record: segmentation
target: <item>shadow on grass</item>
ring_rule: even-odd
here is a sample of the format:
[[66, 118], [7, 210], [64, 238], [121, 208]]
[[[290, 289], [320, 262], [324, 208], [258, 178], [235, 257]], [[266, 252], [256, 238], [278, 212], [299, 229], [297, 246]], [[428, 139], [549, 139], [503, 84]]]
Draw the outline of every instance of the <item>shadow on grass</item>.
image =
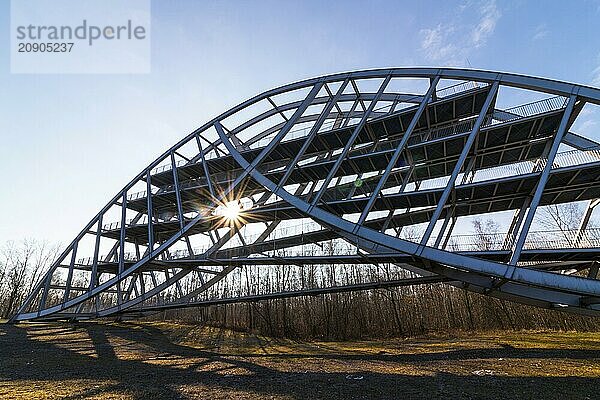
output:
[[[0, 325], [0, 380], [19, 385], [19, 381], [48, 381], [89, 380], [100, 383], [109, 381], [116, 383], [101, 387], [95, 384], [81, 388], [80, 394], [66, 398], [76, 399], [107, 394], [126, 394], [137, 399], [155, 398], [170, 399], [197, 398], [261, 398], [268, 397], [342, 399], [355, 398], [408, 399], [477, 398], [502, 399], [506, 398], [593, 399], [600, 391], [600, 378], [519, 376], [475, 376], [467, 370], [461, 373], [438, 372], [438, 361], [459, 364], [470, 360], [519, 359], [548, 359], [587, 360], [600, 358], [600, 350], [520, 349], [508, 346], [491, 349], [466, 349], [416, 354], [336, 354], [329, 351], [318, 354], [249, 354], [234, 352], [226, 353], [203, 350], [175, 343], [162, 330], [150, 325], [143, 325], [82, 323], [70, 325]], [[401, 367], [410, 365], [412, 373], [406, 373]], [[135, 354], [127, 358], [122, 354]]]

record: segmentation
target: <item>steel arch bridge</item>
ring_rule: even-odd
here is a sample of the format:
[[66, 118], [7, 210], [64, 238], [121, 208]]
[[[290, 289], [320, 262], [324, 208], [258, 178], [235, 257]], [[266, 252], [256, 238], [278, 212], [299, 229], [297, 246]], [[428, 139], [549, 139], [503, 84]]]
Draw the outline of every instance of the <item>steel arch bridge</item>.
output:
[[[600, 148], [597, 142], [571, 131], [584, 106], [600, 105], [600, 89], [563, 82], [501, 72], [443, 68], [394, 68], [342, 73], [301, 81], [262, 93], [227, 111], [186, 136], [140, 172], [93, 217], [40, 280], [11, 321], [136, 316], [167, 309], [443, 282], [468, 290], [529, 305], [586, 314], [600, 312], [600, 282], [597, 278], [600, 247], [600, 233], [587, 225], [600, 196]], [[577, 230], [539, 231], [535, 213], [544, 207], [582, 201], [588, 204]], [[475, 218], [490, 218], [506, 221], [503, 233], [465, 235], [456, 227]], [[256, 284], [252, 276], [298, 270], [279, 287]], [[334, 281], [320, 278], [318, 265], [341, 270]], [[516, 92], [535, 98], [534, 102], [505, 107], [503, 102], [522, 98]], [[343, 276], [349, 272], [362, 274], [350, 284]]]

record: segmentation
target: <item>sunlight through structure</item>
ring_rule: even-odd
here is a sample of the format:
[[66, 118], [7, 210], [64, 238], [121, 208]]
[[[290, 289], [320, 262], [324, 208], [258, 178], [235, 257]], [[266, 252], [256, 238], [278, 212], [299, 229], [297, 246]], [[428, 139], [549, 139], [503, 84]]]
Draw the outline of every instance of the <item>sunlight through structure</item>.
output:
[[[33, 290], [12, 320], [82, 319], [111, 316], [144, 315], [166, 309], [445, 282], [464, 289], [525, 304], [592, 315], [600, 310], [600, 282], [597, 278], [600, 253], [600, 230], [592, 225], [600, 193], [600, 147], [586, 132], [600, 102], [600, 89], [558, 81], [499, 72], [441, 68], [400, 68], [350, 72], [310, 79], [267, 91], [225, 112], [182, 139], [134, 177], [79, 233]], [[558, 223], [555, 229], [543, 223], [542, 216], [568, 204], [584, 209], [576, 227]], [[256, 277], [278, 278], [277, 285], [260, 285]]]
[[231, 221], [237, 221], [240, 215], [240, 211], [241, 211], [237, 202], [233, 202], [228, 204], [224, 207], [222, 211], [222, 215], [227, 219]]

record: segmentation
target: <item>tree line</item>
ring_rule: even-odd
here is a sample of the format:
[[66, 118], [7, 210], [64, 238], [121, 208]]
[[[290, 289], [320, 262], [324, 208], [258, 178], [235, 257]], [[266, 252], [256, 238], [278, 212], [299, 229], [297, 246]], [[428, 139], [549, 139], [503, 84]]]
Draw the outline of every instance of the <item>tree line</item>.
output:
[[[508, 330], [537, 329], [592, 331], [600, 329], [600, 318], [574, 314], [524, 305], [483, 295], [445, 284], [395, 288], [270, 300], [253, 303], [241, 303], [194, 309], [169, 310], [153, 318], [186, 320], [223, 327], [255, 332], [269, 336], [305, 339], [316, 338], [335, 340], [405, 336], [454, 331]], [[242, 267], [237, 281], [238, 291], [229, 295], [252, 295], [253, 290], [242, 283], [254, 281], [252, 287], [259, 287], [264, 292], [301, 289], [310, 281], [314, 271], [309, 267], [300, 268], [276, 267], [276, 272], [269, 274], [252, 273], [252, 267]], [[570, 203], [540, 208], [537, 221], [538, 227], [568, 239], [581, 221], [584, 211], [579, 204]], [[489, 239], [499, 232], [499, 224], [493, 220], [476, 218], [471, 222], [475, 235], [474, 246], [481, 250], [491, 250], [494, 244]], [[365, 266], [340, 267], [345, 272], [343, 283], [349, 285], [362, 283], [374, 278]], [[340, 268], [320, 267], [321, 287], [332, 282], [339, 282]], [[389, 270], [378, 275], [388, 279], [407, 278]], [[420, 233], [413, 227], [409, 227], [407, 235], [420, 237]], [[589, 227], [597, 227], [597, 221], [592, 221]]]
[[[588, 331], [600, 329], [600, 318], [576, 315], [558, 311], [542, 309], [509, 302], [467, 291], [461, 288], [440, 283], [428, 285], [289, 298], [197, 308], [168, 310], [150, 317], [151, 319], [182, 320], [253, 332], [269, 336], [305, 339], [313, 338], [342, 340], [347, 339], [406, 336], [459, 330], [468, 331], [495, 330], [548, 329]], [[256, 267], [246, 266], [237, 268], [227, 280], [212, 288], [208, 296], [235, 297], [286, 290], [296, 290], [340, 284], [349, 285], [384, 279], [398, 279], [410, 276], [405, 270], [389, 265], [365, 266], [358, 265], [326, 266], [270, 266], [268, 272], [257, 272]], [[8, 318], [14, 313], [38, 280], [42, 277], [58, 254], [58, 247], [33, 240], [26, 240], [21, 242], [9, 242], [0, 247], [0, 318]], [[565, 229], [571, 229], [577, 219], [576, 211], [550, 208], [545, 221], [549, 228], [553, 220]], [[475, 220], [472, 227], [480, 239], [477, 243], [483, 249], [488, 249], [487, 233], [498, 231], [494, 221]], [[191, 280], [182, 285], [198, 285]]]
[[[514, 303], [471, 292], [445, 284], [427, 285], [289, 298], [197, 308], [168, 310], [150, 318], [166, 320], [181, 320], [257, 333], [268, 336], [301, 339], [318, 339], [333, 340], [410, 336], [423, 334], [462, 331], [541, 329], [589, 331], [600, 329], [600, 318], [576, 315], [554, 310], [548, 310]], [[264, 276], [260, 287], [265, 291], [277, 291], [280, 283]], [[359, 283], [350, 278], [349, 283]], [[281, 280], [285, 274], [279, 274]]]
[[6, 319], [13, 315], [37, 282], [43, 276], [57, 256], [59, 249], [57, 245], [51, 245], [47, 242], [42, 242], [30, 239], [19, 242], [9, 241], [0, 248], [0, 318]]

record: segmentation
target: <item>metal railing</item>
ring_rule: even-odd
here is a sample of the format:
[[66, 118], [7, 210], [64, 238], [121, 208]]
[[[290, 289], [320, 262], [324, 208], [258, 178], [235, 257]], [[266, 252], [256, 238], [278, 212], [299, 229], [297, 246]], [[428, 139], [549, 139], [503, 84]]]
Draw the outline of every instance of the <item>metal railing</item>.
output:
[[[558, 230], [536, 231], [530, 232], [524, 246], [524, 250], [553, 250], [576, 249], [600, 249], [600, 228], [589, 228], [580, 232], [576, 230]], [[470, 234], [452, 235], [445, 249], [455, 252], [509, 251], [513, 245], [513, 240], [507, 238], [507, 233], [484, 233], [480, 234]], [[297, 255], [349, 255], [354, 254], [358, 251], [356, 246], [341, 239], [334, 239], [335, 243], [329, 246], [312, 242], [299, 244], [289, 251]], [[312, 221], [283, 228], [272, 232], [267, 239], [275, 244], [274, 240], [296, 235], [313, 233], [321, 231], [325, 232], [318, 223]], [[189, 258], [191, 253], [186, 249], [178, 249], [164, 255], [161, 259], [166, 260], [173, 260]], [[112, 262], [118, 259], [118, 253], [107, 260], [108, 255], [102, 255], [98, 257], [99, 263]], [[93, 264], [93, 256], [77, 260], [77, 265], [88, 266]], [[125, 253], [125, 262], [138, 262], [137, 254], [132, 253]], [[265, 250], [262, 255], [276, 255], [286, 250], [274, 248]], [[257, 239], [259, 234], [243, 235], [245, 243], [251, 243]], [[204, 254], [208, 247], [193, 248], [194, 255]], [[418, 242], [420, 237], [405, 237], [406, 240]], [[432, 237], [429, 243], [435, 243], [437, 237]]]
[[461, 134], [471, 131], [475, 123], [475, 119], [472, 119], [463, 121], [449, 125], [439, 127], [413, 134], [410, 138], [408, 142], [409, 145], [414, 145], [425, 142]]
[[[541, 158], [529, 161], [522, 161], [483, 169], [475, 170], [473, 174], [463, 181], [465, 184], [470, 183], [477, 183], [509, 177], [513, 177], [525, 175], [542, 171], [546, 164], [548, 158]], [[600, 162], [600, 148], [582, 151], [580, 150], [571, 150], [559, 153], [555, 157], [552, 167], [554, 169], [584, 165], [592, 163]], [[419, 190], [426, 190], [445, 187], [449, 179], [447, 176], [422, 181]], [[457, 182], [462, 182], [465, 174], [460, 174], [457, 179]], [[412, 191], [408, 188], [407, 192]]]
[[[563, 97], [557, 96], [518, 106], [504, 110], [499, 110], [493, 114], [487, 116], [482, 124], [482, 128], [509, 122], [513, 122], [519, 119], [527, 118], [532, 116], [554, 111], [565, 108], [567, 100]], [[414, 135], [409, 139], [409, 144], [412, 145], [424, 142], [448, 137], [469, 132], [473, 129], [477, 117], [472, 117], [470, 119], [449, 125], [436, 128]]]
[[[483, 83], [471, 81], [466, 81], [437, 90], [437, 94], [438, 98], [444, 98], [453, 96], [472, 89], [488, 86], [488, 83]], [[282, 143], [307, 136], [312, 128], [312, 126], [296, 129], [291, 131], [282, 139]], [[248, 148], [253, 149], [264, 147], [269, 144], [277, 133], [273, 133], [273, 134], [250, 144]], [[154, 175], [171, 170], [173, 164], [169, 163], [158, 166], [152, 170], [150, 174]], [[335, 121], [327, 121], [321, 126], [320, 131], [330, 129], [334, 126]], [[181, 159], [176, 162], [176, 168], [190, 163], [189, 161]], [[205, 155], [205, 159], [210, 159], [215, 158], [214, 151], [211, 151]], [[389, 107], [391, 105], [386, 105], [373, 110], [373, 112], [377, 112]]]
[[[144, 215], [140, 218], [132, 218], [126, 219], [126, 227], [128, 227], [134, 225], [147, 225], [148, 221], [148, 219], [147, 215]], [[117, 221], [109, 223], [103, 225], [102, 228], [103, 231], [107, 231], [111, 230], [120, 229], [121, 225], [121, 221]]]
[[495, 125], [501, 123], [510, 122], [519, 119], [550, 112], [565, 108], [567, 104], [568, 99], [561, 96], [556, 96], [544, 99], [506, 109], [500, 110], [493, 114], [487, 116], [484, 126]]
[[[539, 114], [557, 110], [566, 107], [566, 98], [559, 96], [553, 97], [509, 108], [501, 111], [506, 114], [506, 118], [500, 118], [496, 115], [487, 115], [482, 128], [509, 122]], [[472, 130], [475, 122], [474, 118], [447, 126], [443, 126], [419, 133], [409, 139], [409, 146], [429, 141], [466, 133]], [[394, 149], [399, 138], [390, 141], [382, 142], [374, 150], [368, 147], [364, 147], [353, 151], [353, 155], [362, 154], [389, 149]], [[289, 132], [285, 140], [290, 140], [307, 135], [312, 127], [307, 127]], [[206, 178], [198, 178], [179, 183], [181, 188], [197, 187], [205, 184]], [[140, 191], [127, 196], [128, 201], [146, 198], [146, 191]], [[174, 185], [165, 185], [152, 194], [170, 192], [174, 190]], [[157, 173], [172, 169], [171, 165], [167, 164], [154, 169], [152, 173]], [[569, 156], [573, 160], [581, 159], [586, 156], [573, 151]], [[466, 88], [472, 88], [469, 81], [449, 87]], [[261, 143], [258, 147], [269, 144], [272, 138], [264, 138], [254, 144]], [[179, 160], [175, 165], [180, 166], [186, 164], [186, 160]], [[592, 150], [594, 158], [598, 150]], [[328, 125], [333, 125], [334, 121], [330, 121]], [[566, 160], [566, 154], [560, 155]], [[327, 126], [320, 129], [329, 129]], [[576, 162], [577, 165], [585, 162]], [[526, 165], [518, 168], [527, 168]]]
[[[76, 264], [83, 266], [88, 266], [93, 265], [94, 259], [93, 257], [86, 257], [77, 260]], [[117, 252], [116, 254], [112, 256], [108, 260], [108, 255], [100, 255], [98, 258], [98, 264], [109, 262], [111, 262], [111, 260], [118, 259], [119, 256]], [[124, 262], [134, 262], [138, 261], [137, 255], [133, 253], [124, 253]]]
[[[300, 138], [305, 137], [311, 132], [312, 126], [306, 126], [306, 127], [293, 130], [287, 133], [280, 143], [283, 143]], [[268, 136], [254, 142], [249, 145], [250, 149], [254, 149], [261, 148], [267, 146], [271, 142], [278, 132], [274, 132]], [[323, 123], [319, 130], [319, 132], [333, 128], [335, 121], [328, 121]]]
[[[534, 231], [530, 232], [524, 246], [524, 250], [555, 250], [578, 249], [600, 249], [600, 228], [589, 228], [580, 233], [575, 230], [560, 230]], [[470, 252], [508, 251], [513, 247], [513, 241], [507, 238], [507, 233], [485, 233], [481, 234], [452, 235], [445, 249], [451, 251]], [[305, 256], [347, 255], [356, 254], [358, 250], [356, 246], [341, 239], [335, 239], [328, 244], [310, 243], [301, 244], [290, 249], [268, 249], [262, 253], [262, 256], [281, 256], [284, 252], [288, 255]], [[190, 258], [190, 254], [187, 249], [173, 250], [160, 259], [169, 261]], [[117, 252], [108, 261], [106, 255], [98, 256], [98, 263], [117, 262], [119, 256]], [[81, 266], [87, 266], [92, 265], [94, 261], [92, 257], [78, 259], [77, 264]], [[135, 253], [125, 253], [125, 262], [135, 262], [139, 260]], [[194, 256], [207, 252], [208, 247], [198, 247], [193, 249]], [[270, 239], [286, 236], [281, 232], [281, 236], [276, 234]], [[249, 235], [243, 237], [246, 241], [251, 242]], [[316, 232], [312, 230], [294, 234]], [[429, 243], [434, 243], [436, 238], [432, 237]], [[287, 231], [294, 227], [285, 227]], [[304, 224], [296, 227], [307, 226], [308, 225]], [[408, 240], [418, 240], [418, 238]]]
[[[464, 183], [476, 183], [513, 176], [519, 176], [541, 171], [545, 166], [548, 159], [544, 158], [530, 161], [523, 161], [484, 169], [476, 170], [472, 176]], [[553, 163], [552, 169], [562, 168], [588, 164], [596, 162], [600, 162], [600, 148], [582, 151], [580, 150], [571, 150], [559, 153], [556, 156]], [[435, 178], [423, 181], [420, 186], [419, 190], [433, 189], [443, 187], [447, 184], [449, 177], [445, 177]], [[181, 189], [198, 187], [206, 183], [204, 178], [186, 181], [179, 183]], [[167, 185], [157, 192], [152, 194], [166, 194], [174, 191], [175, 185]], [[120, 222], [113, 222], [108, 224], [103, 225], [103, 230], [108, 230], [120, 228]], [[136, 200], [146, 196], [146, 192], [142, 191], [134, 194]], [[457, 179], [458, 182], [462, 181], [463, 175], [462, 173]], [[405, 192], [410, 192], [414, 190], [409, 187]], [[146, 221], [146, 216], [143, 221], [139, 223], [143, 225]]]
[[[471, 81], [466, 81], [440, 89], [437, 93], [438, 98], [444, 98], [453, 96], [472, 89], [488, 86], [488, 84]], [[307, 127], [291, 131], [282, 139], [281, 143], [307, 136], [312, 127]], [[268, 145], [272, 140], [276, 133], [275, 133], [266, 138], [263, 138], [255, 142], [250, 145], [251, 148], [259, 148]], [[328, 121], [323, 124], [319, 131], [327, 130], [334, 126], [335, 121]], [[376, 113], [392, 106], [388, 104], [375, 109], [371, 112]], [[363, 115], [359, 112], [356, 112], [357, 117]], [[416, 99], [422, 96], [415, 96]]]
[[[600, 228], [588, 228], [580, 233], [576, 230], [559, 230], [537, 231], [530, 232], [524, 245], [524, 249], [529, 250], [553, 250], [572, 249], [593, 248], [600, 249]], [[506, 251], [511, 249], [514, 244], [513, 238], [507, 238], [507, 233], [491, 233], [489, 234], [465, 235], [455, 235], [450, 238], [449, 243], [446, 249], [453, 251]], [[434, 237], [431, 242], [436, 242]]]
[[487, 83], [483, 82], [469, 81], [465, 81], [449, 86], [436, 90], [436, 94], [438, 98], [445, 98], [449, 97], [471, 90], [485, 87], [490, 85]]
[[[498, 111], [486, 117], [482, 127], [490, 126], [557, 110], [566, 107], [567, 98], [560, 96], [556, 96]], [[433, 140], [471, 131], [475, 121], [474, 117], [473, 119], [423, 132], [416, 136], [411, 137], [408, 144], [414, 144], [429, 140]], [[437, 93], [439, 98], [449, 97], [475, 88], [484, 87], [489, 84], [467, 81], [441, 89]], [[313, 126], [309, 126], [291, 131], [282, 139], [282, 143], [307, 136]], [[250, 149], [262, 148], [268, 145], [277, 133], [272, 134], [249, 145]], [[168, 163], [152, 169], [151, 174], [155, 175], [172, 169], [172, 164]], [[333, 128], [335, 121], [326, 121], [318, 131], [322, 131]], [[177, 168], [191, 163], [183, 159], [175, 162]], [[206, 159], [216, 158], [213, 151], [205, 155]], [[379, 111], [390, 106], [386, 105], [372, 111]]]
[[[136, 200], [141, 198], [145, 198], [147, 193], [147, 191], [143, 190], [145, 191], [141, 191], [133, 193], [127, 195], [127, 200], [130, 201]], [[154, 191], [153, 195], [155, 193]]]
[[[166, 171], [170, 171], [172, 168], [172, 164], [171, 163], [167, 164], [161, 165], [155, 168], [151, 171], [151, 175], [155, 175]], [[179, 160], [175, 163], [177, 168], [190, 162], [182, 158], [182, 160]]]

